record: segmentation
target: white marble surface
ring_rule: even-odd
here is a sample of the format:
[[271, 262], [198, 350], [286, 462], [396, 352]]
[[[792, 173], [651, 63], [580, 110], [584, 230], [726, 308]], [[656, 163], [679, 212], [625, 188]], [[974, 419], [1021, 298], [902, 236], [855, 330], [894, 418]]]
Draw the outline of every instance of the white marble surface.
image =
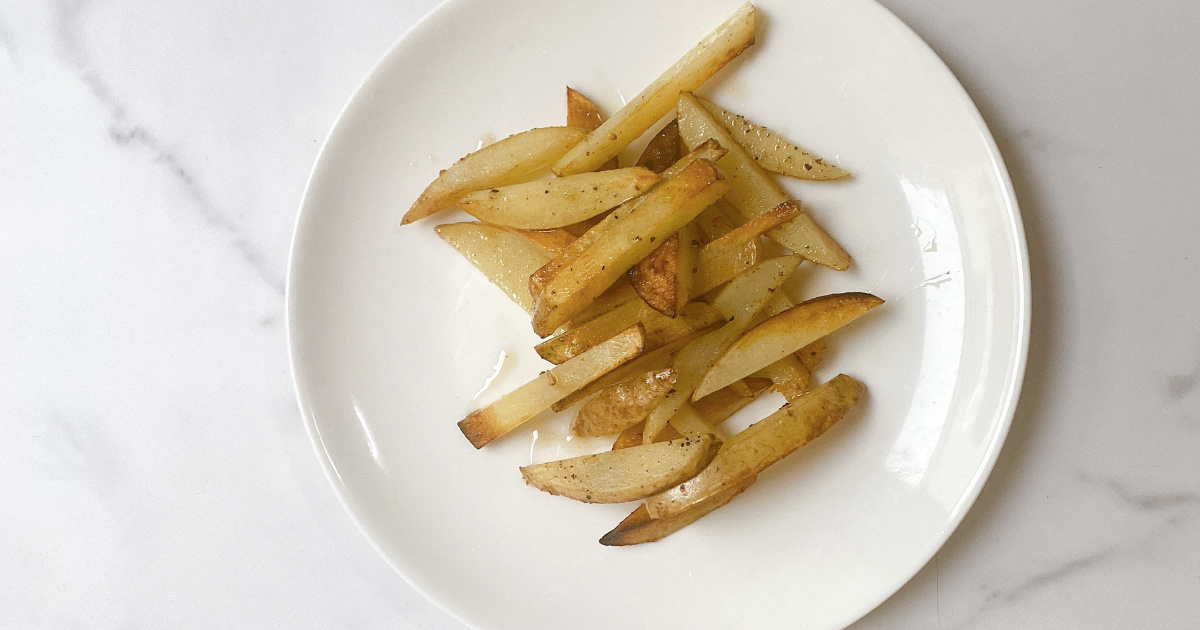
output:
[[[436, 2], [149, 2], [145, 0], [15, 0], [0, 5], [0, 628], [462, 628], [395, 576], [357, 531], [323, 478], [298, 416], [289, 375], [282, 319], [282, 292], [291, 228], [308, 170], [342, 103], [385, 48]], [[976, 100], [1006, 157], [1023, 209], [1034, 274], [1034, 330], [1025, 392], [1006, 447], [979, 501], [950, 541], [907, 586], [852, 628], [1193, 628], [1200, 615], [1200, 217], [1200, 115], [1200, 4], [1178, 0], [1131, 5], [1113, 0], [992, 3], [940, 0], [883, 0], [940, 53]]]

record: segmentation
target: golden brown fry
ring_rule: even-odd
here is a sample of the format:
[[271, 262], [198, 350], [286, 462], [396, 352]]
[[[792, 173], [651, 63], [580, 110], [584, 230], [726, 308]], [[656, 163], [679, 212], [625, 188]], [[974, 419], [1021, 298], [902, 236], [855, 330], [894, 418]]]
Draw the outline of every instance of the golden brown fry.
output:
[[439, 236], [462, 254], [494, 284], [500, 288], [515, 302], [528, 312], [532, 312], [535, 302], [526, 289], [528, 275], [551, 259], [550, 255], [541, 247], [521, 235], [503, 228], [474, 222], [437, 225], [435, 230]]
[[521, 229], [543, 230], [573, 225], [613, 208], [630, 199], [639, 196], [659, 180], [659, 176], [644, 167], [629, 168], [579, 174], [561, 178], [543, 179], [471, 192], [458, 200], [457, 205], [463, 210], [484, 222]]
[[843, 374], [838, 376], [785, 406], [775, 413], [745, 429], [727, 440], [709, 465], [695, 477], [679, 485], [648, 498], [645, 505], [651, 518], [667, 518], [685, 511], [735, 486], [820, 436], [844, 416], [865, 393], [865, 388], [857, 381]]
[[591, 437], [617, 434], [641, 421], [675, 383], [676, 373], [671, 367], [646, 372], [635, 377], [604, 388], [583, 405], [572, 422], [571, 428], [574, 435]]
[[741, 116], [728, 111], [704, 99], [699, 99], [702, 105], [713, 115], [760, 166], [769, 171], [802, 179], [820, 181], [836, 180], [848, 177], [848, 172], [800, 148], [766, 127], [754, 123]]
[[426, 217], [451, 206], [472, 191], [508, 185], [530, 180], [586, 135], [583, 130], [567, 127], [546, 127], [533, 129], [519, 133], [480, 149], [464, 157], [444, 171], [426, 188], [402, 219], [402, 224], [407, 224]]
[[723, 316], [709, 305], [701, 303], [688, 303], [680, 317], [671, 319], [652, 309], [640, 300], [632, 300], [578, 327], [567, 331], [534, 347], [538, 354], [548, 361], [559, 364], [577, 355], [630, 326], [640, 322], [644, 326], [646, 337], [645, 351], [649, 352], [701, 329], [710, 329], [724, 322]]
[[668, 317], [673, 318], [682, 310], [689, 299], [693, 280], [697, 248], [693, 246], [692, 230], [690, 224], [684, 226], [630, 270], [630, 282], [637, 293], [649, 306]]
[[[594, 130], [602, 124], [604, 118], [596, 104], [582, 94], [568, 86], [566, 90], [567, 113], [566, 122], [567, 126], [581, 129], [589, 132]], [[618, 168], [618, 160], [615, 156], [596, 170], [601, 171]]]
[[618, 503], [641, 499], [691, 478], [708, 464], [721, 444], [713, 434], [698, 437], [687, 437], [664, 443], [641, 445], [633, 447], [521, 467], [521, 472], [528, 484], [549, 493], [588, 503]]
[[654, 172], [660, 173], [664, 171], [677, 161], [687, 152], [682, 143], [679, 133], [677, 120], [673, 120], [665, 126], [649, 141], [635, 165], [644, 167]]
[[694, 294], [701, 295], [719, 286], [757, 262], [759, 236], [796, 217], [802, 212], [800, 205], [793, 201], [787, 201], [733, 229], [701, 248], [696, 257], [696, 271], [693, 283]]
[[644, 503], [599, 540], [601, 544], [607, 546], [624, 546], [657, 541], [687, 526], [727, 503], [755, 482], [757, 477], [753, 476], [744, 479], [726, 490], [674, 516], [656, 519], [651, 519]]
[[675, 106], [675, 100], [680, 92], [694, 90], [754, 42], [754, 27], [755, 9], [751, 4], [745, 4], [663, 74], [555, 163], [551, 170], [560, 175], [592, 171], [618, 153], [648, 130]]
[[472, 413], [458, 423], [460, 429], [474, 447], [480, 448], [523, 423], [562, 398], [638, 355], [644, 346], [644, 334], [640, 325], [628, 329], [604, 343], [537, 377], [484, 408]]

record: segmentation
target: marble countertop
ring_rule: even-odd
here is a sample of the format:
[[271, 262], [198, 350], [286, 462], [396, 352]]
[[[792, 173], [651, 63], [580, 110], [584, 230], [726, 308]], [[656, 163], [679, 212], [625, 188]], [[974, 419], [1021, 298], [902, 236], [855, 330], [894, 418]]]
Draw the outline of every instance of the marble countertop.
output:
[[[463, 628], [396, 576], [356, 529], [322, 475], [299, 417], [288, 368], [282, 296], [292, 226], [308, 171], [339, 109], [378, 56], [437, 2], [151, 2], [144, 0], [27, 0], [0, 4], [0, 514], [0, 626], [7, 628]], [[943, 0], [882, 0], [940, 54], [974, 97], [1006, 158], [1024, 215], [1033, 273], [1034, 323], [1026, 385], [1008, 441], [979, 500], [943, 549], [899, 592], [852, 627], [856, 630], [892, 628], [1193, 628], [1200, 615], [1200, 251], [1200, 177], [1200, 3], [1166, 0], [1133, 7], [1113, 0], [986, 3]]]

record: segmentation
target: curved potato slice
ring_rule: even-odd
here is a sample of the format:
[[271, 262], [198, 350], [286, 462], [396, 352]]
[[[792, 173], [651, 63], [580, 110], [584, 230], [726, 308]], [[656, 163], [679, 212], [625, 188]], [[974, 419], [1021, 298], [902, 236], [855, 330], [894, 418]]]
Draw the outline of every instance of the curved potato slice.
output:
[[739, 339], [730, 345], [701, 378], [694, 391], [693, 400], [698, 399], [789, 356], [798, 363], [792, 353], [851, 322], [882, 303], [882, 299], [867, 293], [842, 293], [813, 298], [771, 317], [748, 331]]
[[708, 464], [720, 446], [720, 441], [712, 433], [698, 438], [682, 438], [672, 441], [633, 447], [521, 467], [522, 474], [528, 484], [546, 492], [588, 503], [618, 503], [641, 499], [693, 477]]
[[613, 529], [600, 539], [601, 544], [607, 546], [624, 546], [656, 541], [687, 526], [727, 503], [755, 482], [757, 478], [752, 476], [722, 492], [671, 517], [652, 519], [644, 504], [640, 506]]
[[729, 438], [706, 468], [694, 477], [674, 487], [648, 498], [645, 503], [651, 518], [667, 518], [683, 512], [710, 499], [756, 475], [769, 466], [820, 436], [844, 416], [866, 392], [863, 385], [851, 377], [842, 374], [783, 407], [778, 411]]
[[618, 434], [641, 421], [675, 383], [677, 373], [671, 368], [650, 371], [610, 386], [600, 391], [583, 405], [572, 422], [571, 429], [575, 435], [592, 437]]
[[401, 224], [408, 224], [452, 206], [470, 192], [518, 183], [529, 179], [546, 168], [586, 135], [585, 131], [569, 127], [546, 127], [532, 129], [519, 133], [482, 148], [464, 157], [441, 173], [423, 192], [402, 219]]
[[459, 207], [481, 221], [523, 229], [540, 230], [557, 228], [577, 223], [601, 213], [643, 193], [660, 179], [656, 173], [641, 167], [630, 167], [558, 178], [546, 179], [477, 191], [468, 194], [456, 203]]
[[703, 106], [733, 135], [735, 139], [762, 168], [775, 173], [808, 180], [827, 181], [845, 178], [850, 175], [847, 171], [826, 162], [821, 158], [813, 155], [785, 139], [775, 132], [763, 126], [753, 123], [744, 117], [728, 111], [705, 99], [698, 99]]
[[527, 290], [529, 275], [552, 258], [544, 248], [522, 235], [500, 227], [473, 222], [438, 225], [435, 229], [436, 233], [465, 257], [493, 283], [505, 292], [511, 299], [531, 314], [534, 307], [534, 300]]

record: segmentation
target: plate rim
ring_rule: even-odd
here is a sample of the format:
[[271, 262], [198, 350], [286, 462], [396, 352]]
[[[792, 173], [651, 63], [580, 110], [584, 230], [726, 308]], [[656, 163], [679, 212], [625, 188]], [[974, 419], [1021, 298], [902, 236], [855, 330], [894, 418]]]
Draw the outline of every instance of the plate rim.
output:
[[[969, 92], [937, 51], [906, 22], [877, 0], [860, 0], [861, 4], [879, 12], [883, 20], [890, 21], [924, 53], [936, 61], [935, 67], [969, 107], [970, 116], [994, 164], [994, 171], [1002, 190], [1006, 217], [1016, 256], [1012, 258], [1014, 277], [1014, 333], [1011, 338], [1016, 341], [1012, 361], [1007, 365], [1009, 377], [1004, 384], [1003, 403], [997, 406], [999, 421], [994, 427], [982, 459], [941, 529], [917, 555], [923, 560], [901, 573], [904, 577], [854, 614], [845, 627], [855, 624], [905, 587], [933, 558], [958, 528], [976, 502], [993, 471], [1015, 418], [1026, 373], [1032, 325], [1032, 281], [1027, 238], [1019, 203], [1006, 162], [982, 113]], [[352, 506], [317, 427], [313, 410], [301, 388], [298, 344], [293, 323], [294, 286], [298, 243], [305, 220], [313, 211], [306, 212], [313, 194], [313, 184], [325, 165], [331, 145], [348, 123], [351, 111], [409, 39], [456, 6], [481, 0], [443, 0], [423, 15], [391, 43], [363, 76], [339, 110], [317, 153], [304, 185], [289, 243], [284, 295], [284, 324], [288, 360], [294, 395], [311, 445], [327, 481], [344, 510], [360, 533], [389, 567], [426, 600], [458, 622], [473, 630], [488, 630], [464, 617], [428, 591], [396, 563]]]

